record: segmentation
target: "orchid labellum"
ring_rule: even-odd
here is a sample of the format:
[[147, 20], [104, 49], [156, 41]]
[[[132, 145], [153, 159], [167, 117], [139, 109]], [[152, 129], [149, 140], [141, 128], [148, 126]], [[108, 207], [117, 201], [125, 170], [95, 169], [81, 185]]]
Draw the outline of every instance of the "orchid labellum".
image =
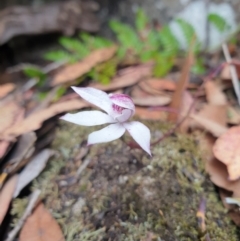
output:
[[105, 113], [96, 110], [90, 111], [84, 111], [74, 114], [67, 114], [60, 118], [75, 124], [86, 126], [92, 126], [106, 124], [111, 124], [106, 127], [98, 131], [91, 133], [88, 137], [88, 145], [99, 143], [103, 143], [115, 140], [121, 137], [125, 132], [127, 130], [133, 138], [139, 145], [142, 149], [146, 151], [151, 156], [150, 145], [150, 133], [149, 128], [137, 121], [133, 121], [129, 122], [129, 118], [132, 117], [135, 111], [135, 106], [132, 100], [128, 95], [122, 94], [108, 94], [100, 90], [93, 88], [89, 87], [83, 88], [76, 87], [72, 87], [75, 92], [80, 95], [83, 99], [107, 112]]

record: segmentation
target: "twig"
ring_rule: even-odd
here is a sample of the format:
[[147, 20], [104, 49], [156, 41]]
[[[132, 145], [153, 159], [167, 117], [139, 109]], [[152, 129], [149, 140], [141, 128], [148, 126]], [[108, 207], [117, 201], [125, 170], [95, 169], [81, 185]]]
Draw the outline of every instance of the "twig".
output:
[[232, 61], [232, 59], [229, 52], [227, 45], [224, 43], [222, 46], [223, 52], [226, 60], [229, 65], [230, 71], [231, 76], [234, 89], [236, 95], [238, 100], [238, 104], [240, 105], [240, 90], [238, 77], [236, 69], [234, 65], [231, 65]]
[[31, 196], [27, 207], [23, 215], [18, 222], [15, 227], [8, 235], [7, 239], [4, 241], [12, 241], [16, 236], [22, 227], [28, 217], [32, 212], [37, 202], [41, 192], [38, 188], [37, 190], [34, 191]]
[[91, 161], [93, 159], [87, 159], [89, 158], [85, 159], [84, 161], [78, 169], [76, 173], [76, 176], [74, 177], [78, 178], [79, 178], [79, 177], [83, 171], [84, 171]]

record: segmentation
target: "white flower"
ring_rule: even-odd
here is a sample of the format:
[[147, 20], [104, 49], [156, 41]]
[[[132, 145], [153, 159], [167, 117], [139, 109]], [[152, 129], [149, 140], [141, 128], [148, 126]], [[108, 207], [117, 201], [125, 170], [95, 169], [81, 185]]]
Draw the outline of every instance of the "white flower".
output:
[[115, 140], [121, 137], [125, 132], [127, 130], [133, 138], [141, 147], [144, 150], [151, 156], [150, 145], [150, 133], [149, 128], [137, 121], [128, 122], [128, 119], [134, 114], [135, 110], [135, 106], [132, 100], [128, 95], [122, 94], [108, 94], [100, 90], [95, 89], [90, 87], [82, 88], [76, 87], [72, 87], [75, 92], [80, 95], [83, 99], [96, 106], [104, 110], [106, 113], [99, 111], [84, 111], [74, 114], [67, 114], [60, 118], [62, 119], [79, 125], [88, 126], [92, 126], [105, 124], [112, 123], [104, 128], [98, 131], [91, 133], [88, 137], [88, 145], [99, 143], [103, 143]]

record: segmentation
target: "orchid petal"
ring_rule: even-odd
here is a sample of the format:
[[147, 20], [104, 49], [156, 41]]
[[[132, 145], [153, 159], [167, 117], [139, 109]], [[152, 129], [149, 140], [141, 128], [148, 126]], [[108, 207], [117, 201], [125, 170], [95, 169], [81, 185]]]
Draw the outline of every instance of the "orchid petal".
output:
[[112, 112], [112, 102], [109, 97], [106, 93], [100, 90], [93, 88], [89, 87], [83, 88], [71, 86], [73, 87], [71, 88], [85, 100], [90, 103], [95, 105], [100, 108], [104, 110], [109, 114], [113, 113]]
[[133, 110], [131, 111], [135, 112], [135, 106], [131, 98], [130, 97], [130, 96], [123, 94], [110, 94], [109, 96], [112, 102], [113, 103], [118, 106], [128, 109]]
[[128, 120], [133, 114], [133, 111], [128, 109], [123, 109], [121, 114], [119, 116], [119, 114], [114, 117], [118, 122], [124, 122]]
[[67, 114], [59, 118], [72, 123], [85, 126], [91, 126], [100, 125], [108, 123], [115, 123], [116, 121], [110, 116], [100, 111], [84, 111], [74, 114]]
[[150, 144], [150, 130], [143, 124], [139, 122], [135, 121], [131, 122], [121, 124], [127, 129], [127, 130], [133, 138], [139, 145], [143, 150], [145, 150], [151, 157]]
[[109, 142], [115, 140], [119, 138], [124, 134], [125, 130], [125, 129], [121, 124], [117, 123], [118, 124], [112, 124], [98, 131], [96, 131], [92, 133], [88, 136], [88, 145], [90, 145], [98, 143], [104, 143]]

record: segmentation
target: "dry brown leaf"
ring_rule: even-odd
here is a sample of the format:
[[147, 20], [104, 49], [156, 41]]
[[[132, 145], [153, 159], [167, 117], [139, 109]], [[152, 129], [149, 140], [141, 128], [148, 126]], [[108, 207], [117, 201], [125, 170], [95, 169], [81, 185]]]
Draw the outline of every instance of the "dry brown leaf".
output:
[[28, 217], [20, 233], [19, 240], [20, 241], [63, 241], [65, 240], [61, 230], [58, 224], [54, 218], [53, 218], [49, 212], [44, 206], [41, 202], [36, 208], [32, 214], [32, 215]]
[[176, 82], [175, 82], [171, 80], [166, 79], [162, 79], [150, 78], [152, 79], [148, 79], [143, 82], [147, 84], [147, 85], [153, 89], [159, 90], [163, 90], [174, 91], [176, 90]]
[[113, 78], [113, 80], [107, 85], [98, 84], [98, 83], [90, 85], [92, 87], [105, 91], [110, 91], [134, 85], [135, 84], [144, 78], [149, 76], [151, 75], [153, 66], [150, 64], [144, 64], [142, 65], [137, 66], [133, 67], [130, 67], [126, 69], [125, 70], [120, 76]]
[[225, 127], [227, 127], [227, 106], [223, 106], [208, 104], [207, 104], [202, 107], [202, 108], [198, 113], [198, 115], [202, 117], [212, 121]]
[[146, 106], [163, 106], [169, 104], [171, 102], [171, 98], [168, 96], [147, 96], [143, 98], [141, 98], [133, 97], [132, 99], [135, 105]]
[[191, 114], [191, 116], [195, 121], [212, 134], [216, 137], [218, 137], [225, 133], [228, 129], [228, 128], [216, 122], [197, 114]]
[[227, 167], [222, 163], [216, 159], [212, 159], [212, 160], [207, 162], [206, 167], [206, 171], [209, 173], [211, 181], [216, 185], [232, 192], [233, 192], [233, 197], [238, 198], [240, 198], [240, 180], [232, 181], [229, 180], [228, 177]]
[[4, 118], [0, 118], [0, 133], [4, 132], [5, 130], [14, 124], [15, 120], [19, 114], [20, 113], [22, 113], [22, 109], [17, 103], [13, 101], [10, 101], [4, 104], [5, 105], [0, 106], [0, 109], [1, 117], [5, 117]]
[[18, 179], [18, 175], [14, 175], [16, 176], [11, 177], [6, 183], [0, 193], [0, 226], [7, 212], [12, 199], [13, 195]]
[[40, 174], [45, 167], [47, 162], [49, 159], [54, 153], [52, 150], [48, 149], [44, 149], [30, 160], [30, 161], [19, 175], [18, 183], [17, 184], [13, 197], [16, 198], [24, 187], [28, 184]]
[[[7, 140], [3, 140], [1, 141], [0, 142], [0, 159], [2, 159], [7, 153], [10, 149], [10, 148], [13, 144], [14, 143]], [[16, 125], [23, 120], [25, 112], [25, 110], [21, 108], [20, 108], [16, 114], [17, 115], [8, 115], [12, 117], [10, 118], [14, 118], [14, 120], [12, 122], [12, 126], [15, 125]], [[10, 129], [11, 127], [11, 125], [10, 125], [3, 131], [6, 131]], [[8, 110], [11, 111], [11, 110], [12, 109]]]
[[152, 96], [150, 95], [144, 91], [137, 85], [136, 85], [132, 87], [131, 93], [131, 97], [134, 98], [134, 97], [139, 98], [143, 98], [147, 96]]
[[[176, 89], [173, 95], [171, 105], [170, 103], [170, 108], [174, 109], [180, 112], [180, 110], [182, 107], [183, 95], [189, 81], [189, 74], [191, 66], [193, 61], [193, 58], [192, 47], [191, 50], [188, 55], [185, 61], [185, 63], [182, 70], [180, 79], [179, 80], [176, 85]], [[177, 112], [173, 112], [168, 114], [168, 120], [174, 122], [178, 121], [179, 115]]]
[[0, 160], [5, 156], [9, 148], [10, 144], [10, 142], [8, 141], [0, 141]]
[[216, 158], [227, 166], [227, 168], [229, 175], [229, 180], [233, 181], [238, 179], [240, 176], [240, 150], [239, 146], [240, 140], [240, 126], [236, 126], [231, 128], [226, 132], [218, 138], [213, 148], [213, 151]]
[[68, 111], [80, 109], [88, 106], [88, 104], [87, 103], [80, 100], [73, 100], [75, 99], [59, 103], [53, 104], [47, 108], [34, 113], [26, 118], [21, 122], [13, 126], [3, 133], [3, 138], [7, 138], [10, 136], [18, 136], [25, 133], [39, 129], [44, 121], [58, 114]]
[[11, 83], [6, 83], [8, 84], [0, 85], [0, 98], [2, 98], [9, 94], [11, 92], [16, 88], [15, 84]]
[[[229, 64], [225, 64], [221, 72], [220, 77], [223, 79], [227, 80], [231, 80], [232, 76], [231, 78], [230, 67], [230, 65]], [[238, 62], [237, 60], [238, 64], [233, 64], [233, 66], [235, 66], [237, 72], [238, 78], [240, 75], [240, 69], [239, 60]]]
[[138, 86], [146, 93], [150, 94], [151, 95], [160, 95], [164, 94], [164, 91], [162, 90], [155, 89], [150, 86], [147, 82], [146, 83], [144, 79], [143, 81], [139, 82]]
[[34, 146], [34, 144], [37, 138], [35, 132], [30, 132], [23, 134], [19, 139], [16, 145], [10, 154], [9, 158], [7, 160], [6, 164], [3, 170], [9, 174], [13, 172], [16, 172], [16, 168], [20, 166], [21, 168], [21, 162], [25, 159], [29, 158], [32, 154], [35, 149]]
[[54, 86], [71, 81], [72, 81], [81, 76], [89, 71], [95, 66], [100, 63], [104, 62], [112, 58], [116, 52], [117, 48], [116, 46], [111, 46], [113, 47], [104, 48], [93, 51], [91, 54], [81, 61], [77, 63], [67, 66], [57, 73], [54, 77], [52, 82], [51, 85]]
[[166, 120], [167, 116], [167, 113], [162, 111], [156, 110], [151, 110], [147, 108], [140, 107], [136, 107], [135, 112], [135, 114], [141, 118], [141, 119], [152, 120], [162, 120], [162, 121]]
[[[187, 115], [193, 114], [195, 113], [195, 109], [193, 105], [194, 101], [194, 100], [190, 92], [186, 91], [184, 91], [183, 96], [182, 102], [181, 115], [185, 117]], [[191, 125], [192, 119], [188, 117], [181, 123], [180, 127], [179, 127], [181, 132], [186, 133]]]
[[220, 87], [216, 82], [209, 80], [207, 81], [206, 81], [204, 85], [206, 93], [206, 97], [209, 104], [216, 105], [227, 105], [227, 99], [225, 95]]
[[197, 138], [199, 142], [199, 146], [201, 150], [204, 155], [205, 167], [206, 171], [210, 176], [211, 181], [216, 185], [219, 187], [223, 188], [226, 190], [233, 192], [233, 197], [240, 197], [240, 180], [234, 181], [230, 181], [228, 178], [227, 167], [223, 163], [219, 161], [214, 157], [213, 148], [215, 142], [215, 138], [209, 134], [201, 135], [203, 134], [197, 136]]

